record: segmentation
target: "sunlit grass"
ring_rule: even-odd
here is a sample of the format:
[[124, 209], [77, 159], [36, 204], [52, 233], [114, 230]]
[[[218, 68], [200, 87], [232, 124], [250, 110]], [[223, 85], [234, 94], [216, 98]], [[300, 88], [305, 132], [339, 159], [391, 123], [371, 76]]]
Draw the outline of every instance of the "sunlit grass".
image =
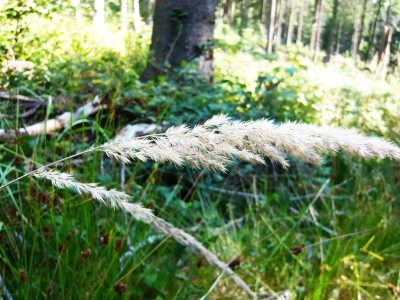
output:
[[[325, 64], [321, 62], [314, 63], [307, 54], [307, 49], [302, 47], [298, 48], [294, 46], [282, 49], [272, 56], [266, 55], [262, 43], [264, 42], [259, 33], [255, 34], [259, 39], [255, 42], [245, 36], [241, 41], [239, 36], [227, 28], [216, 30], [216, 38], [220, 41], [222, 48], [217, 48], [214, 54], [216, 71], [216, 78], [220, 80], [229, 80], [243, 84], [247, 90], [257, 95], [258, 82], [259, 74], [269, 76], [268, 82], [275, 83], [280, 79], [284, 80], [276, 86], [276, 91], [281, 94], [276, 96], [269, 95], [262, 99], [265, 103], [272, 102], [276, 103], [277, 109], [281, 108], [295, 112], [293, 121], [307, 121], [327, 126], [339, 126], [355, 128], [364, 132], [382, 135], [392, 140], [397, 140], [400, 133], [400, 98], [396, 87], [400, 85], [398, 73], [389, 75], [386, 81], [382, 80], [366, 67], [356, 66], [351, 58], [345, 58], [341, 56], [334, 57], [331, 63]], [[293, 91], [294, 95], [288, 95], [285, 91]]]

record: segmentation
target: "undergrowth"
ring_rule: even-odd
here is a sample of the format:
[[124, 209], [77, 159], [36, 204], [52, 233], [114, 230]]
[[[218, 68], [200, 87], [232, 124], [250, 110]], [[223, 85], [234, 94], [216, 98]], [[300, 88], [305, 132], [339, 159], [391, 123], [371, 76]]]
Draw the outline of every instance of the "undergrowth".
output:
[[[341, 154], [327, 159], [325, 165], [318, 168], [290, 159], [291, 167], [286, 171], [272, 163], [258, 167], [238, 161], [224, 174], [138, 161], [124, 169], [124, 191], [156, 212], [158, 217], [186, 230], [223, 261], [228, 262], [237, 255], [230, 267], [255, 291], [270, 293], [288, 289], [302, 299], [327, 299], [336, 295], [340, 299], [369, 298], [394, 299], [398, 297], [400, 284], [399, 191], [399, 164], [391, 161], [354, 159]], [[143, 122], [174, 124], [201, 122], [221, 111], [242, 120], [270, 117], [280, 121], [297, 120], [326, 125], [337, 125], [356, 128], [364, 133], [378, 135], [399, 142], [399, 117], [398, 78], [393, 76], [386, 82], [374, 79], [372, 75], [358, 69], [345, 59], [327, 66], [310, 62], [305, 51], [288, 49], [274, 57], [267, 57], [256, 43], [242, 42], [244, 49], [231, 44], [229, 36], [218, 37], [215, 51], [216, 83], [211, 86], [198, 79], [196, 72], [190, 65], [180, 71], [188, 84], [181, 86], [161, 76], [157, 81], [144, 84], [136, 80], [144, 67], [149, 41], [149, 30], [118, 43], [104, 42], [85, 31], [68, 26], [60, 28], [56, 19], [38, 27], [32, 19], [29, 36], [21, 40], [26, 42], [17, 58], [33, 61], [36, 66], [33, 75], [9, 72], [2, 75], [2, 89], [34, 97], [24, 87], [46, 99], [51, 96], [55, 105], [40, 108], [33, 117], [18, 120], [19, 126], [36, 122], [65, 110], [72, 110], [99, 94], [111, 109], [76, 122], [61, 132], [37, 137], [21, 137], [13, 143], [7, 142], [0, 145], [0, 181], [4, 183], [25, 174], [26, 163], [44, 164], [109, 141], [124, 124]], [[16, 299], [55, 298], [197, 299], [206, 294], [218, 277], [219, 271], [201, 258], [197, 253], [154, 231], [147, 225], [135, 221], [121, 211], [110, 210], [70, 191], [54, 189], [50, 184], [31, 178], [26, 178], [0, 191], [0, 244], [2, 295], [9, 293]], [[107, 158], [102, 153], [94, 153], [59, 165], [58, 170], [74, 174], [82, 182], [99, 182], [108, 188], [121, 188], [121, 163]], [[224, 275], [209, 297], [222, 299], [247, 297]], [[16, 129], [17, 119], [0, 118], [0, 129]], [[15, 102], [3, 102], [1, 111], [16, 116]], [[125, 274], [123, 285], [115, 285]]]

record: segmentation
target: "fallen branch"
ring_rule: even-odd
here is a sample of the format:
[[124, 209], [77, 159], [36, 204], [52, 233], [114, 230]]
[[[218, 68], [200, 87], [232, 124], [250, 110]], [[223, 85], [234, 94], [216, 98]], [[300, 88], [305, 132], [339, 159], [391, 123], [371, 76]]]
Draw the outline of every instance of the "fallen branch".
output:
[[0, 140], [5, 140], [17, 137], [19, 135], [23, 135], [36, 136], [42, 134], [43, 132], [50, 133], [54, 131], [62, 128], [79, 119], [83, 116], [88, 116], [97, 112], [97, 111], [106, 107], [106, 105], [99, 105], [100, 101], [100, 97], [96, 96], [95, 100], [86, 104], [78, 109], [74, 113], [66, 112], [52, 119], [35, 124], [24, 128], [20, 128], [16, 130], [12, 129], [13, 130], [0, 129]]
[[10, 93], [2, 91], [0, 91], [0, 98], [4, 99], [13, 100], [17, 100], [29, 102], [41, 102], [41, 100], [33, 98], [31, 98], [21, 95], [11, 95]]

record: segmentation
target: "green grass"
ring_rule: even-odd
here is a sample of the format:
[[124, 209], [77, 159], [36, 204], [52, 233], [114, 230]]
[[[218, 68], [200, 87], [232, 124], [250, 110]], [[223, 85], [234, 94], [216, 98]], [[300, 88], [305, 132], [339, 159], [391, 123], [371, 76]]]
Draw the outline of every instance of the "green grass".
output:
[[[244, 165], [234, 167], [225, 177], [215, 179], [216, 174], [205, 172], [198, 181], [198, 185], [188, 202], [183, 202], [182, 177], [187, 175], [192, 183], [200, 173], [187, 170], [176, 171], [176, 183], [172, 185], [163, 179], [164, 172], [170, 177], [172, 172], [151, 164], [140, 164], [128, 169], [125, 191], [130, 192], [146, 204], [152, 202], [156, 213], [179, 228], [199, 227], [192, 234], [225, 262], [237, 254], [241, 263], [235, 270], [247, 283], [270, 292], [288, 288], [307, 299], [327, 298], [334, 290], [338, 290], [341, 299], [354, 299], [358, 292], [368, 299], [378, 295], [387, 299], [396, 295], [386, 288], [389, 283], [396, 285], [399, 278], [398, 250], [400, 246], [398, 218], [399, 204], [395, 201], [399, 186], [395, 165], [389, 162], [366, 162], [339, 156], [320, 169], [297, 163], [286, 173], [281, 171], [276, 182], [269, 167], [257, 168], [251, 172], [243, 171]], [[19, 299], [42, 298], [51, 285], [54, 298], [93, 298], [134, 297], [139, 299], [199, 297], [209, 289], [218, 274], [218, 270], [209, 265], [191, 250], [179, 245], [171, 238], [166, 240], [146, 225], [123, 217], [122, 211], [114, 211], [65, 191], [57, 191], [47, 183], [27, 179], [13, 186], [9, 193], [2, 193], [1, 210], [2, 229], [1, 256], [4, 267], [3, 274], [8, 288]], [[96, 171], [99, 167], [100, 157], [93, 157], [90, 162], [85, 159], [79, 168], [73, 167], [85, 182], [100, 181]], [[224, 277], [210, 295], [219, 298], [235, 298], [242, 293], [228, 278]], [[210, 183], [223, 189], [246, 191], [255, 197], [234, 196], [208, 190]], [[111, 182], [118, 182], [118, 167], [109, 160], [105, 166]], [[114, 284], [127, 273], [123, 280], [128, 286], [128, 292], [119, 296], [113, 289]], [[127, 257], [122, 266], [120, 260], [128, 252], [127, 238], [137, 249]], [[81, 251], [91, 249], [91, 256], [85, 261], [81, 261]], [[109, 233], [109, 245], [103, 246], [99, 239]], [[290, 250], [303, 244], [305, 248], [297, 255]], [[121, 250], [115, 251], [117, 239], [123, 239]], [[14, 197], [20, 211], [11, 203]], [[4, 177], [6, 168], [2, 166], [1, 171]], [[157, 247], [151, 256], [146, 256]], [[28, 278], [25, 282], [23, 270]]]
[[[326, 164], [320, 168], [311, 167], [290, 157], [291, 166], [287, 172], [271, 164], [255, 167], [239, 162], [230, 168], [226, 174], [139, 162], [125, 168], [124, 191], [154, 210], [155, 214], [177, 227], [185, 229], [224, 262], [229, 262], [236, 254], [238, 259], [235, 271], [253, 290], [274, 293], [287, 289], [296, 294], [298, 299], [328, 299], [337, 293], [339, 299], [356, 299], [360, 294], [363, 299], [397, 299], [399, 291], [388, 289], [388, 283], [400, 288], [400, 244], [399, 163], [387, 161], [354, 159], [340, 154], [336, 157], [326, 157]], [[160, 235], [149, 226], [70, 191], [56, 189], [47, 182], [26, 178], [0, 191], [0, 269], [4, 287], [17, 299], [199, 299], [211, 290], [208, 299], [244, 299], [248, 296], [225, 275], [219, 278], [221, 270], [209, 264], [190, 248], [179, 245], [173, 238]], [[384, 135], [398, 141], [399, 122], [396, 107], [395, 81], [373, 85], [371, 94], [365, 96], [356, 89], [345, 89], [345, 83], [319, 94], [322, 88], [311, 81], [314, 68], [325, 74], [331, 74], [334, 67], [318, 65], [302, 70], [298, 60], [286, 61], [284, 57], [271, 61], [254, 54], [249, 64], [254, 67], [261, 62], [265, 65], [264, 74], [269, 74], [278, 64], [282, 67], [271, 80], [284, 79], [283, 86], [275, 90], [256, 90], [258, 74], [252, 80], [240, 77], [230, 78], [231, 82], [217, 84], [218, 90], [204, 90], [202, 85], [195, 85], [205, 98], [200, 106], [226, 101], [244, 119], [254, 116], [267, 116], [271, 107], [279, 120], [285, 120], [297, 115], [317, 121], [323, 114], [323, 110], [315, 110], [315, 105], [324, 106], [326, 96], [331, 94], [332, 123], [357, 127], [364, 132]], [[111, 103], [117, 104], [126, 99], [135, 99], [137, 105], [129, 108], [147, 110], [135, 115], [141, 120], [156, 122], [180, 120], [180, 110], [188, 103], [193, 103], [193, 110], [186, 114], [192, 123], [208, 117], [205, 110], [200, 118], [195, 112], [198, 99], [192, 91], [163, 82], [151, 85], [141, 85], [135, 80], [143, 65], [142, 55], [129, 66], [133, 55], [94, 47], [92, 60], [84, 60], [85, 52], [79, 52], [81, 41], [77, 35], [74, 55], [63, 61], [49, 60], [53, 81], [47, 85], [21, 78], [18, 84], [52, 97], [56, 105], [67, 95], [70, 101], [66, 106], [70, 111], [95, 93], [109, 92]], [[0, 183], [6, 182], [24, 174], [24, 162], [48, 163], [112, 139], [116, 130], [132, 120], [130, 114], [113, 120], [109, 114], [100, 112], [97, 116], [80, 121], [58, 134], [21, 139], [14, 143], [0, 144]], [[82, 161], [77, 164], [67, 161], [59, 170], [72, 173], [82, 182], [99, 182], [109, 188], [119, 188], [121, 163], [108, 159], [102, 153], [92, 153], [81, 157]], [[217, 76], [224, 77], [223, 58], [237, 61], [238, 56], [249, 56], [240, 50], [233, 54], [222, 46], [216, 57]], [[372, 80], [369, 75], [350, 66], [341, 73], [351, 77]], [[1, 128], [16, 128], [15, 120], [1, 119]], [[121, 278], [127, 289], [125, 293], [118, 293], [113, 287]], [[265, 104], [257, 113], [246, 105], [246, 101]], [[384, 108], [392, 111], [384, 120], [374, 117]], [[149, 41], [137, 39], [132, 42], [143, 50]], [[304, 105], [299, 99], [301, 92], [309, 97], [309, 105]], [[349, 105], [355, 118], [344, 119], [336, 116], [347, 115]], [[283, 69], [291, 66], [299, 69], [293, 76]], [[31, 122], [43, 119], [47, 112], [43, 109]], [[82, 252], [88, 249], [92, 252], [85, 261]], [[173, 103], [165, 110], [165, 103], [172, 99]], [[370, 105], [361, 105], [366, 98], [370, 99]], [[49, 52], [54, 47], [49, 40]]]

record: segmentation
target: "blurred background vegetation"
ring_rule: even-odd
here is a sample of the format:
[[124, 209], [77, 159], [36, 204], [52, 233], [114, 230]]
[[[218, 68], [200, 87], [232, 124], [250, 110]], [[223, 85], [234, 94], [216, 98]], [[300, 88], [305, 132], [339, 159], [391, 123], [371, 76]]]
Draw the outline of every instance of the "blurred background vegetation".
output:
[[[392, 0], [219, 0], [215, 2], [215, 26], [213, 39], [206, 45], [196, 45], [213, 53], [212, 84], [199, 67], [199, 59], [181, 59], [179, 65], [163, 61], [162, 72], [150, 80], [139, 79], [157, 53], [150, 50], [156, 2], [149, 0], [84, 0], [48, 1], [0, 0], [0, 53], [1, 71], [0, 128], [10, 130], [21, 128], [78, 108], [98, 96], [108, 107], [94, 116], [81, 118], [60, 131], [38, 136], [22, 136], [0, 142], [0, 180], [2, 184], [24, 174], [31, 164], [45, 164], [111, 140], [126, 124], [153, 123], [165, 126], [202, 123], [216, 113], [225, 113], [239, 120], [270, 118], [278, 122], [293, 121], [350, 128], [400, 144], [400, 2]], [[125, 182], [121, 187], [121, 164], [98, 153], [59, 165], [60, 170], [72, 173], [83, 182], [99, 182], [109, 188], [122, 188], [173, 225], [186, 230], [224, 262], [238, 255], [232, 267], [259, 296], [289, 290], [293, 299], [397, 299], [400, 294], [400, 244], [399, 163], [383, 160], [368, 161], [344, 156], [326, 157], [326, 164], [318, 169], [290, 158], [291, 167], [286, 171], [269, 161], [266, 166], [253, 166], [239, 161], [224, 174], [216, 172], [139, 162], [124, 168]], [[70, 299], [199, 299], [211, 289], [208, 299], [246, 299], [247, 295], [226, 276], [213, 286], [220, 271], [206, 262], [194, 251], [160, 235], [148, 226], [72, 192], [54, 189], [49, 183], [28, 178], [0, 191], [0, 294], [7, 299], [65, 298]], [[18, 95], [45, 101], [27, 115], [32, 103], [16, 100]], [[176, 35], [179, 41], [179, 24], [186, 24], [184, 12], [179, 15]], [[123, 288], [115, 285], [124, 275]]]

